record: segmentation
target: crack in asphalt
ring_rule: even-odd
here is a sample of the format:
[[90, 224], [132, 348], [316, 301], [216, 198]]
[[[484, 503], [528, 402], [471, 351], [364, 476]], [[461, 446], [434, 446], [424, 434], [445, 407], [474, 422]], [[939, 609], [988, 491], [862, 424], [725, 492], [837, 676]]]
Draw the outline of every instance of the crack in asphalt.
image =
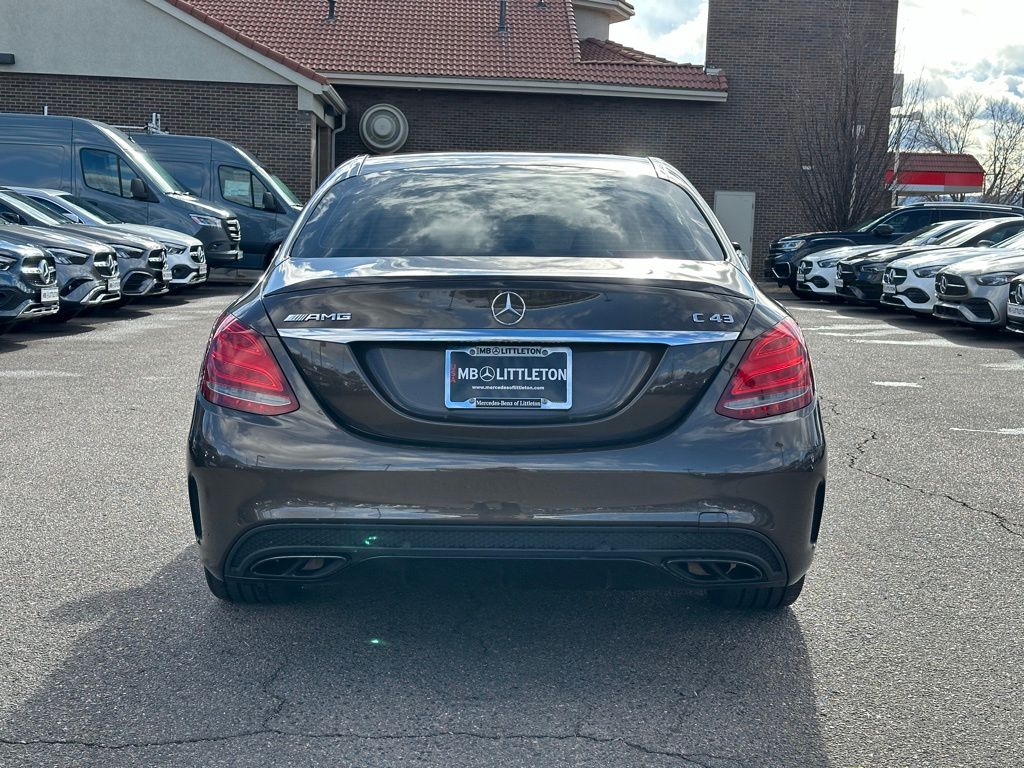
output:
[[[878, 431], [869, 428], [855, 425], [855, 428], [867, 433], [866, 437], [854, 446], [852, 452], [848, 452], [845, 457], [848, 466], [855, 471], [928, 497], [945, 500], [972, 512], [988, 516], [1005, 531], [1015, 537], [1024, 539], [1024, 534], [1019, 525], [1009, 520], [1007, 516], [986, 508], [975, 506], [964, 500], [947, 493], [925, 489], [863, 467], [860, 462], [867, 454], [871, 445], [882, 440]], [[842, 417], [836, 402], [820, 397], [821, 401], [835, 417]], [[822, 419], [827, 426], [833, 426], [829, 421]]]
[[265, 728], [228, 735], [111, 744], [72, 739], [50, 739], [16, 740], [0, 738], [0, 745], [16, 747], [31, 746], [66, 746], [108, 751], [118, 751], [169, 746], [187, 746], [197, 744], [220, 743], [247, 738], [270, 735], [285, 738], [301, 738], [317, 740], [374, 741], [417, 741], [452, 738], [466, 738], [497, 742], [510, 741], [563, 741], [580, 740], [602, 745], [619, 744], [646, 755], [664, 757], [698, 768], [714, 768], [705, 760], [741, 764], [735, 758], [718, 756], [705, 753], [680, 753], [651, 747], [616, 736], [604, 737], [575, 732], [563, 734], [495, 734], [455, 731], [409, 735], [388, 734], [308, 733], [269, 728]]

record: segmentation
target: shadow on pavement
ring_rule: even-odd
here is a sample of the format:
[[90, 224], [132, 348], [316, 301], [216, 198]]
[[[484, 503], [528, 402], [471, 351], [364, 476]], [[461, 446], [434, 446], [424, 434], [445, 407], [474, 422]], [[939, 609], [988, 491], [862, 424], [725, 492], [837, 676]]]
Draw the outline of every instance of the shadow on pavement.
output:
[[295, 604], [249, 607], [221, 604], [207, 593], [193, 546], [139, 588], [101, 593], [67, 604], [47, 615], [54, 635], [84, 631], [63, 662], [1, 728], [0, 753], [19, 764], [187, 765], [218, 764], [333, 765], [457, 765], [827, 766], [803, 633], [794, 613], [716, 612], [699, 598], [674, 589], [628, 590], [545, 588], [553, 573], [506, 583], [488, 563], [420, 564], [407, 574], [382, 567], [353, 571], [334, 589], [320, 591]]

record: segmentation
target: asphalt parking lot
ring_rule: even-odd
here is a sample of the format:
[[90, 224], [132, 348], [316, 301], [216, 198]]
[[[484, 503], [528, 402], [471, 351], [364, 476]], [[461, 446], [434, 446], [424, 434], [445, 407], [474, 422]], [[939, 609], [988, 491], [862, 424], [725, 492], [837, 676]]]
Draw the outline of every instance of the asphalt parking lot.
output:
[[0, 594], [0, 764], [15, 766], [418, 765], [491, 766], [1014, 766], [1024, 757], [1024, 599], [1024, 482], [1024, 338], [993, 336], [872, 309], [787, 302], [806, 332], [813, 354], [831, 450], [828, 502], [817, 559], [800, 602], [778, 614], [714, 611], [698, 597], [673, 590], [601, 589], [574, 572], [571, 584], [535, 574], [533, 579], [464, 567], [352, 575], [341, 587], [287, 606], [237, 607], [216, 602], [203, 582], [191, 531], [184, 478], [185, 442], [199, 360], [214, 319], [237, 289], [211, 286], [185, 296], [0, 337], [0, 509], [4, 587]]

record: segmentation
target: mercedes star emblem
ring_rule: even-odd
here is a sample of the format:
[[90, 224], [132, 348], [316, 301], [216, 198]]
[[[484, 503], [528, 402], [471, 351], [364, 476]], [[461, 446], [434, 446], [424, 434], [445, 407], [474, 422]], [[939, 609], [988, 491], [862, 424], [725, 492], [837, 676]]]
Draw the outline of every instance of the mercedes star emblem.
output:
[[1016, 291], [1017, 299], [1017, 303], [1024, 304], [1024, 281], [1018, 285]]
[[947, 279], [945, 276], [941, 276], [939, 282], [939, 292], [945, 294], [948, 286]]
[[527, 308], [524, 299], [516, 293], [506, 291], [497, 295], [491, 305], [492, 313], [496, 321], [503, 325], [509, 326], [517, 324], [522, 320], [526, 313]]

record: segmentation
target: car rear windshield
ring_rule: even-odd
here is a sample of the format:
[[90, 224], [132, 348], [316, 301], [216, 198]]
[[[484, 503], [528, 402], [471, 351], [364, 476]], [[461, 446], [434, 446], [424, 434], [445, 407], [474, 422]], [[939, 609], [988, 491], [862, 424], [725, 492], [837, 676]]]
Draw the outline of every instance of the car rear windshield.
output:
[[292, 258], [343, 257], [378, 258], [516, 256], [661, 258], [721, 261], [726, 255], [694, 200], [679, 185], [651, 176], [635, 176], [588, 169], [518, 167], [513, 168], [471, 167], [377, 172], [341, 181], [319, 202], [298, 234], [291, 251]]

